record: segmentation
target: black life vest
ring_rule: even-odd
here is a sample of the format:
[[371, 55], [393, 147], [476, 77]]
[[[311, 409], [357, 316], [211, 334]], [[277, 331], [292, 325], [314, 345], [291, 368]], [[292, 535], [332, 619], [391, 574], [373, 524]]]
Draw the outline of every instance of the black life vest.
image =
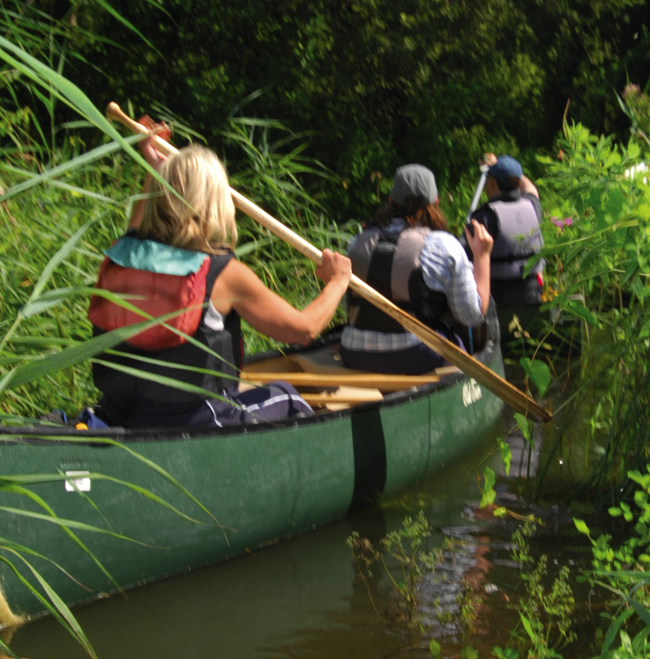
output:
[[[430, 289], [424, 281], [420, 259], [420, 255], [430, 229], [422, 227], [404, 229], [400, 232], [385, 231], [380, 228], [370, 228], [359, 235], [348, 251], [354, 274], [406, 312], [413, 315], [430, 327], [449, 337], [453, 335], [451, 329], [443, 320], [448, 310], [447, 298], [444, 293]], [[389, 333], [406, 333], [402, 325], [364, 299], [350, 291], [348, 295], [348, 305], [350, 325], [358, 329]]]
[[[186, 253], [195, 271], [184, 274], [152, 271], [151, 259], [140, 267], [126, 267], [112, 260], [110, 249], [101, 269], [97, 287], [117, 293], [143, 297], [128, 301], [154, 317], [190, 306], [194, 308], [167, 322], [202, 344], [220, 357], [215, 356], [160, 326], [137, 335], [112, 349], [135, 358], [102, 353], [96, 357], [101, 360], [134, 368], [156, 376], [171, 378], [217, 393], [233, 387], [235, 381], [226, 377], [148, 363], [136, 358], [143, 357], [177, 365], [201, 368], [235, 378], [241, 366], [243, 354], [239, 315], [233, 309], [223, 320], [222, 326], [215, 328], [209, 303], [212, 288], [218, 276], [233, 257], [231, 253], [218, 254]], [[95, 363], [92, 368], [95, 385], [105, 394], [117, 399], [186, 403], [200, 402], [204, 397]], [[139, 322], [144, 319], [99, 296], [93, 296], [89, 313], [95, 335]], [[174, 260], [183, 250], [130, 235], [115, 243], [129, 262], [138, 263], [137, 250], [155, 247], [157, 259], [174, 266]]]

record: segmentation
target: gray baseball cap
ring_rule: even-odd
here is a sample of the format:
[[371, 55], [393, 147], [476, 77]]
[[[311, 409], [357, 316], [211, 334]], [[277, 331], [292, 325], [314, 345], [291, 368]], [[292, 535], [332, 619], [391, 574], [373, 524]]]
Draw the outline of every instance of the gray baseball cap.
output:
[[430, 204], [434, 203], [438, 198], [438, 193], [435, 178], [433, 172], [424, 166], [417, 164], [409, 164], [399, 167], [395, 172], [393, 185], [390, 194], [391, 199], [396, 203], [400, 204], [404, 202], [407, 196], [419, 196], [424, 198]]

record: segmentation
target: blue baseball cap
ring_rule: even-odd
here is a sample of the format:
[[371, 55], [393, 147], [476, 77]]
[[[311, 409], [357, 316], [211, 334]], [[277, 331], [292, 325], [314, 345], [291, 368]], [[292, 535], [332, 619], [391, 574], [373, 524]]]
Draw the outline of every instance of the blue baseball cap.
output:
[[511, 156], [503, 155], [498, 158], [496, 163], [488, 168], [488, 174], [498, 182], [503, 181], [510, 177], [520, 177], [524, 174], [522, 168], [519, 162]]
[[408, 196], [423, 197], [429, 205], [435, 203], [438, 197], [438, 193], [435, 178], [433, 172], [424, 166], [417, 164], [410, 164], [399, 167], [395, 172], [393, 185], [390, 194], [391, 199], [396, 203], [403, 204]]

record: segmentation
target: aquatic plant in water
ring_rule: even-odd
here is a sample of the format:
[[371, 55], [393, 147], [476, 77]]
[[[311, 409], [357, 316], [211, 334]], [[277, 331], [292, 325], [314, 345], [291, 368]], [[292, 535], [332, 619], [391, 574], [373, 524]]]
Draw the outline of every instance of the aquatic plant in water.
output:
[[[386, 623], [405, 624], [407, 628], [421, 626], [417, 613], [418, 595], [418, 588], [425, 571], [432, 573], [444, 559], [444, 552], [453, 546], [453, 542], [448, 539], [441, 548], [426, 549], [425, 542], [432, 532], [431, 526], [423, 511], [419, 511], [415, 519], [409, 516], [405, 517], [399, 530], [391, 532], [382, 538], [378, 546], [374, 545], [367, 538], [362, 538], [355, 532], [348, 537], [347, 542], [352, 551], [352, 556], [356, 567], [357, 579], [364, 584], [375, 613], [379, 619]], [[388, 578], [393, 589], [398, 595], [398, 604], [394, 607], [388, 607], [380, 613], [373, 598], [369, 585], [374, 566], [379, 567]], [[394, 569], [389, 565], [388, 556], [398, 564]]]
[[[453, 560], [459, 545], [447, 539], [440, 549], [425, 549], [424, 540], [430, 536], [431, 528], [423, 512], [419, 511], [415, 519], [407, 516], [399, 530], [390, 533], [376, 545], [354, 533], [347, 540], [356, 567], [357, 579], [363, 583], [376, 616], [382, 623], [401, 626], [407, 630], [410, 650], [427, 648], [432, 656], [438, 658], [444, 656], [440, 642], [433, 637], [426, 646], [412, 643], [426, 636], [427, 630], [417, 611], [420, 598], [419, 585], [425, 574], [430, 574], [447, 559]], [[545, 659], [560, 659], [559, 650], [576, 640], [576, 635], [571, 628], [571, 618], [575, 605], [573, 594], [569, 584], [570, 570], [564, 565], [549, 585], [547, 575], [548, 556], [543, 555], [535, 562], [531, 550], [531, 539], [535, 534], [539, 520], [530, 517], [513, 534], [511, 540], [512, 551], [511, 558], [519, 567], [519, 585], [514, 592], [524, 590], [517, 600], [511, 594], [510, 599], [519, 614], [519, 622], [508, 634], [509, 640], [504, 648], [495, 646], [490, 654], [498, 659], [517, 659], [520, 655]], [[471, 632], [476, 618], [476, 603], [465, 595], [454, 616], [438, 611], [442, 622], [454, 622], [457, 628]], [[373, 596], [372, 580], [379, 580], [386, 575], [397, 597], [397, 602], [380, 610]], [[463, 659], [479, 659], [479, 652], [466, 643], [460, 651]], [[391, 558], [399, 564], [397, 571], [390, 562]], [[375, 567], [380, 569], [378, 574], [372, 573]], [[438, 608], [435, 601], [427, 605]]]

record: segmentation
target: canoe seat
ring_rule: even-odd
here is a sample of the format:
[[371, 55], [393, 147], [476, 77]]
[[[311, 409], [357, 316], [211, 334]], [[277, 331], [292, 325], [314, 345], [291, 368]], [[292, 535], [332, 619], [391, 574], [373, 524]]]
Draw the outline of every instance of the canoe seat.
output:
[[340, 409], [354, 405], [383, 399], [383, 393], [399, 391], [439, 381], [441, 377], [459, 371], [456, 367], [443, 367], [425, 375], [415, 376], [370, 373], [345, 367], [341, 362], [337, 345], [331, 345], [307, 352], [277, 357], [247, 365], [242, 375], [244, 382], [239, 387], [254, 386], [276, 380], [284, 380], [294, 385], [312, 406], [323, 407], [329, 410]]
[[304, 353], [298, 353], [289, 357], [293, 362], [301, 367], [303, 371], [308, 373], [349, 375], [358, 374], [367, 374], [367, 372], [348, 368], [343, 365], [339, 352], [339, 345], [328, 346]]
[[[300, 353], [287, 357], [300, 366], [307, 373], [351, 375], [372, 375], [368, 372], [348, 368], [343, 365], [339, 352], [339, 345], [337, 344], [304, 353]], [[451, 365], [438, 368], [433, 371], [419, 376], [397, 375], [383, 376], [389, 378], [399, 378], [403, 384], [400, 388], [404, 389], [423, 384], [423, 377], [428, 382], [434, 381], [446, 375], [461, 372], [456, 366]], [[374, 375], [382, 377], [383, 373]]]

